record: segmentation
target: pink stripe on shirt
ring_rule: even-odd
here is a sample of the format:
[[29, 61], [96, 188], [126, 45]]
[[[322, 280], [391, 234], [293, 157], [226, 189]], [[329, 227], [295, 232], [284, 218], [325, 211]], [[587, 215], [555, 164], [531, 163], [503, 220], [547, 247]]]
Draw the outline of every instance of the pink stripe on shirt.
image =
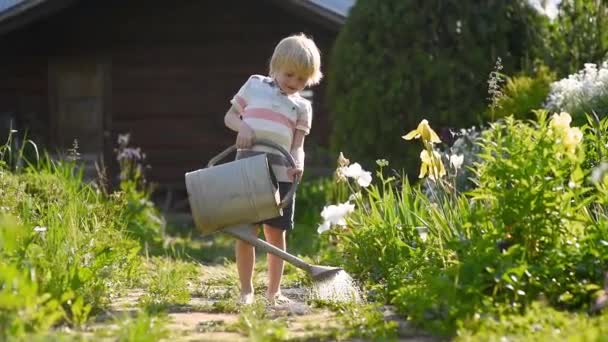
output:
[[245, 108], [247, 104], [245, 100], [240, 96], [235, 96], [235, 99], [238, 104], [241, 108], [241, 110]]
[[295, 122], [294, 122], [282, 114], [268, 109], [262, 108], [249, 108], [241, 115], [245, 118], [252, 118], [263, 119], [271, 121], [276, 123], [281, 124], [289, 128], [291, 131], [295, 130]]

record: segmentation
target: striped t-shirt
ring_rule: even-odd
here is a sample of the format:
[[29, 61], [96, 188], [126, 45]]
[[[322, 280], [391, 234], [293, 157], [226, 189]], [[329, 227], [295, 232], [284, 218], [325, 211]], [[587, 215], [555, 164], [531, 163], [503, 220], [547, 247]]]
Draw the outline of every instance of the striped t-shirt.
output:
[[[283, 147], [286, 151], [291, 151], [294, 134], [296, 130], [302, 130], [307, 135], [310, 131], [312, 116], [311, 102], [297, 94], [289, 95], [284, 94], [272, 78], [259, 75], [253, 75], [245, 83], [231, 101], [241, 115], [242, 119], [254, 132], [256, 137], [270, 140]], [[273, 170], [279, 182], [291, 182], [286, 173], [288, 164], [281, 158], [270, 156], [269, 160], [272, 164]], [[255, 144], [250, 151], [265, 152], [281, 155], [281, 153], [275, 149]], [[241, 156], [246, 155], [248, 151], [238, 151]]]

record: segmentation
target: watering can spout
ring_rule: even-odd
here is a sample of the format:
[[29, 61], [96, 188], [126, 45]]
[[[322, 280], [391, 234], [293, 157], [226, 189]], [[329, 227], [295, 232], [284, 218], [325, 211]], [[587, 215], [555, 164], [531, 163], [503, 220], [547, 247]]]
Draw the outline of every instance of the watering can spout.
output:
[[292, 255], [262, 240], [251, 234], [251, 225], [247, 224], [226, 227], [222, 231], [236, 238], [244, 241], [269, 253], [273, 254], [294, 265], [295, 266], [308, 272], [315, 281], [326, 279], [331, 277], [338, 273], [343, 268], [335, 267], [331, 267], [316, 265], [312, 265], [299, 258]]
[[319, 280], [328, 279], [333, 277], [339, 272], [343, 270], [342, 268], [338, 267], [332, 267], [317, 265], [310, 265], [310, 271], [311, 277], [315, 280]]

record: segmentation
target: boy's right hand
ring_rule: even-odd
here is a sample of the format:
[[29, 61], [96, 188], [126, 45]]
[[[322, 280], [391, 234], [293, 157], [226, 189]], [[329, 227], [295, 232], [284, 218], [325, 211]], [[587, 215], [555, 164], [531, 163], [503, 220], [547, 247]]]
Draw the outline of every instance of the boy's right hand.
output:
[[253, 144], [253, 142], [255, 138], [255, 134], [254, 132], [245, 122], [241, 121], [239, 128], [239, 129], [236, 140], [236, 146], [239, 148], [250, 148]]

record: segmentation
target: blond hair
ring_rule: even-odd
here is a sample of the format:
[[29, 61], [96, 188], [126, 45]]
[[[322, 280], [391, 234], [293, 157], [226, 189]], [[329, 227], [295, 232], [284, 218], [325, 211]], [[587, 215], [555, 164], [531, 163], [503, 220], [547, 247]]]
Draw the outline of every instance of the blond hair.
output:
[[307, 86], [318, 84], [323, 76], [321, 72], [321, 63], [320, 52], [313, 40], [302, 34], [298, 34], [287, 37], [281, 40], [277, 45], [271, 58], [269, 65], [269, 73], [271, 77], [275, 77], [278, 72], [286, 68], [292, 69], [297, 74], [307, 78]]

